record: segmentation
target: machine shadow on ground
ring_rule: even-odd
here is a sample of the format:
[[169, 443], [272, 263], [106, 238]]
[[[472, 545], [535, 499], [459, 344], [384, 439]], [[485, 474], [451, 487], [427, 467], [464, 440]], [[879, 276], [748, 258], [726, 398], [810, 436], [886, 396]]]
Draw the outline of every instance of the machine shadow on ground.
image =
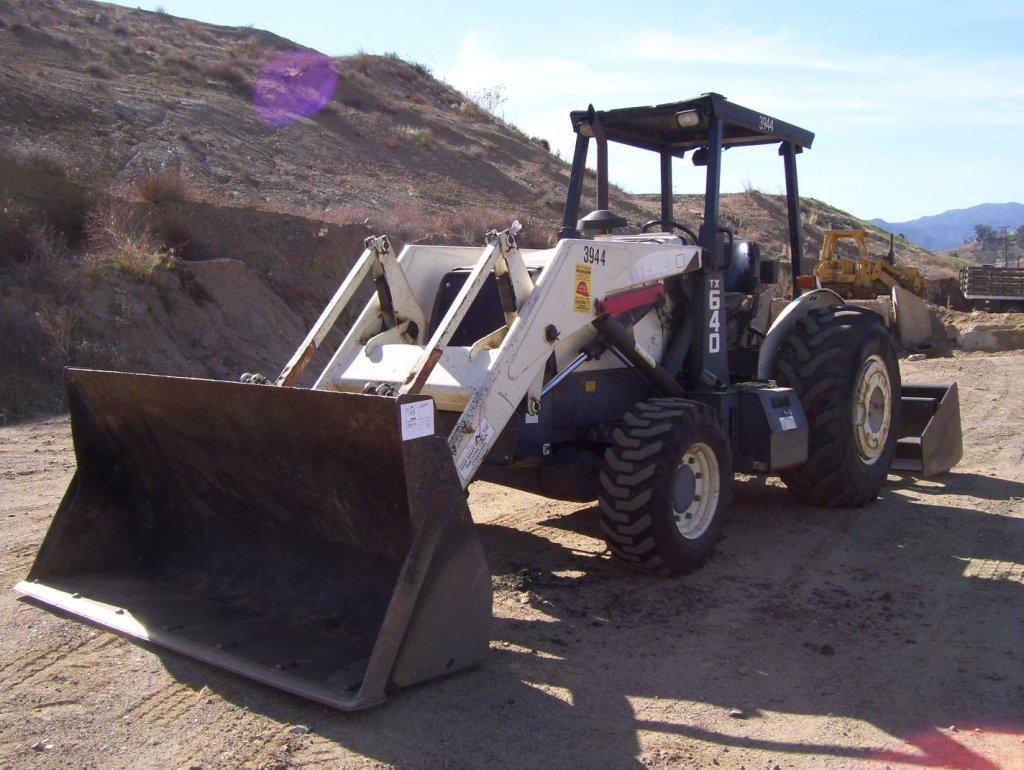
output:
[[[471, 746], [482, 749], [469, 765], [510, 766], [542, 762], [571, 766], [640, 767], [641, 734], [659, 733], [723, 751], [762, 750], [809, 763], [811, 757], [870, 759], [927, 767], [996, 768], [957, 739], [946, 727], [1024, 734], [1024, 695], [1019, 644], [1024, 625], [1024, 582], [971, 575], [970, 564], [1024, 564], [1024, 520], [907, 498], [907, 478], [891, 484], [877, 503], [858, 510], [820, 510], [797, 505], [782, 488], [754, 478], [735, 483], [732, 519], [718, 555], [702, 571], [683, 578], [652, 578], [631, 574], [588, 539], [591, 551], [497, 523], [478, 525], [495, 578], [496, 608], [491, 656], [476, 670], [399, 692], [389, 704], [369, 712], [342, 714], [164, 652], [157, 652], [171, 675], [193, 688], [208, 686], [232, 703], [284, 723], [307, 723], [315, 734], [368, 757], [400, 766], [426, 765]], [[774, 739], [771, 723], [791, 714], [860, 720], [892, 737], [885, 746]], [[944, 494], [979, 496], [994, 500], [1024, 496], [1024, 483], [967, 473], [947, 475], [934, 484]], [[567, 531], [569, 541], [595, 537], [594, 507], [538, 523]], [[743, 708], [745, 720], [720, 719], [732, 708]], [[674, 702], [646, 709], [650, 698]], [[529, 603], [524, 617], [513, 608]]]

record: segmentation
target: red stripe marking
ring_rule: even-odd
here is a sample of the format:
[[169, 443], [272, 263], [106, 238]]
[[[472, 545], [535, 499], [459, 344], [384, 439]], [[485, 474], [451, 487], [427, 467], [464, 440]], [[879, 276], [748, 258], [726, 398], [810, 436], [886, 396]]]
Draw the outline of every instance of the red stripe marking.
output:
[[665, 288], [662, 283], [658, 283], [636, 289], [632, 289], [607, 297], [597, 304], [598, 315], [614, 315], [646, 305], [654, 303], [665, 294]]

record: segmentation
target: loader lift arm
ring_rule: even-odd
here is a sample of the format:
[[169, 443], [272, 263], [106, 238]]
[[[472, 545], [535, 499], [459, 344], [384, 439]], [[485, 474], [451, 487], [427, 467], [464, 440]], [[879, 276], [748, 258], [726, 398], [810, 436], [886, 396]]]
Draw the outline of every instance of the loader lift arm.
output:
[[[577, 304], [579, 271], [595, 248], [582, 241], [560, 241], [535, 282], [531, 279], [515, 239], [516, 227], [491, 234], [459, 293], [401, 381], [389, 383], [405, 394], [429, 393], [430, 378], [492, 271], [510, 290], [509, 305], [503, 308], [507, 325], [481, 339], [469, 349], [468, 356], [475, 360], [486, 347], [495, 351], [481, 380], [476, 384], [447, 439], [462, 486], [468, 486], [505, 426], [526, 398], [527, 410], [541, 397], [545, 367], [555, 348], [570, 347], [572, 356], [578, 356], [599, 337], [626, 359], [637, 353], [623, 341], [598, 332], [598, 326], [617, 323], [604, 312], [604, 302], [613, 297], [610, 309], [636, 309], [623, 299], [631, 290], [659, 287], [664, 279], [698, 272], [701, 267], [701, 247], [681, 245], [677, 239], [650, 246], [645, 257], [637, 264], [631, 257], [630, 244], [610, 242], [601, 245], [604, 264], [589, 275], [588, 295], [582, 306]], [[374, 250], [369, 247], [329, 304], [314, 330], [322, 340], [356, 294], [349, 280], [361, 272], [364, 279]], [[331, 374], [350, 351], [360, 346], [361, 330], [359, 323], [350, 331], [319, 379], [316, 388], [332, 388]], [[673, 378], [654, 365], [655, 379], [663, 383]], [[380, 312], [378, 299], [367, 308], [371, 316]], [[292, 358], [300, 361], [306, 341]]]

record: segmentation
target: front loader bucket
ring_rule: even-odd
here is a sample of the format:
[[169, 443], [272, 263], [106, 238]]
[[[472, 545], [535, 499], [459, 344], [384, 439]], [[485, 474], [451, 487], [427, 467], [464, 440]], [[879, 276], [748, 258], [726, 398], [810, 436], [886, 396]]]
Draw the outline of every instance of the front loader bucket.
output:
[[489, 645], [491, 578], [445, 438], [433, 433], [434, 404], [425, 396], [390, 398], [203, 380], [69, 369], [66, 380], [78, 468], [28, 576], [15, 590], [37, 602], [337, 708], [356, 709], [380, 703], [390, 690], [478, 664]]
[[945, 472], [951, 469], [962, 457], [962, 435], [957, 383], [945, 384], [904, 384], [901, 389], [901, 402], [902, 408], [900, 426], [893, 469], [906, 471], [926, 477]]

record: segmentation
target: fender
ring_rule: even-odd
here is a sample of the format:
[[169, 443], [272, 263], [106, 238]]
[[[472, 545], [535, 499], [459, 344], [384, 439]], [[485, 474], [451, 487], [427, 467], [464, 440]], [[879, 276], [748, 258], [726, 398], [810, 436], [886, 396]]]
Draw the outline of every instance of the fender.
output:
[[811, 310], [845, 304], [844, 299], [830, 289], [814, 289], [800, 296], [784, 308], [770, 328], [761, 346], [758, 361], [757, 378], [763, 380], [774, 379], [774, 370], [784, 339], [794, 327], [797, 321], [806, 316]]

